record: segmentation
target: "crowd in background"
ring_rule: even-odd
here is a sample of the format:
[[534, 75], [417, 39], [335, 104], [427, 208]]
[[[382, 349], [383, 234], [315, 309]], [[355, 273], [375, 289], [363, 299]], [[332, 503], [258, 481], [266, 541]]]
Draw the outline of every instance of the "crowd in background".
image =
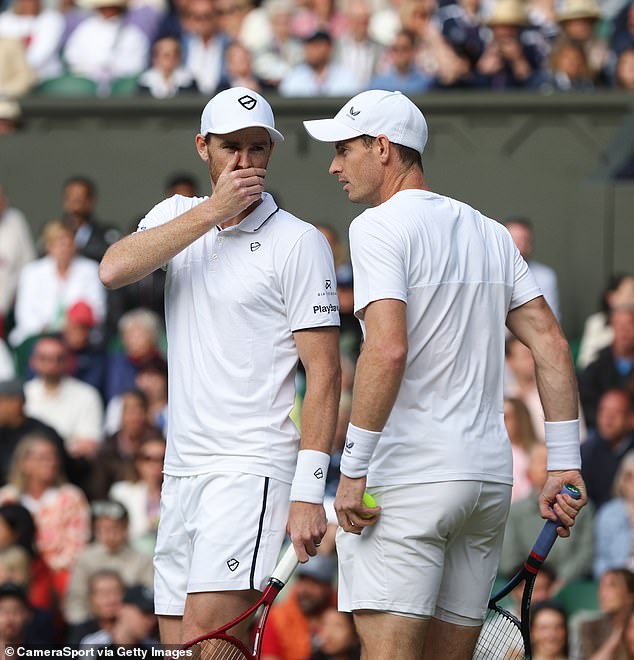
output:
[[[152, 553], [156, 534], [167, 428], [167, 371], [163, 305], [164, 270], [116, 291], [106, 291], [98, 278], [98, 260], [122, 232], [99, 219], [96, 183], [79, 175], [66, 181], [61, 191], [58, 218], [47, 223], [39, 236], [33, 238], [27, 218], [9, 203], [9, 192], [0, 188], [0, 643], [35, 643], [134, 644], [145, 648], [157, 643], [152, 603]], [[634, 417], [634, 274], [617, 274], [607, 283], [601, 302], [572, 345], [579, 375], [583, 470], [591, 503], [578, 518], [571, 539], [556, 543], [535, 589], [534, 637], [538, 658], [611, 659], [634, 658]], [[336, 611], [335, 495], [339, 462], [349, 418], [355, 365], [363, 339], [353, 312], [353, 274], [343, 243], [333, 227], [319, 226], [331, 245], [337, 270], [337, 289], [341, 313], [342, 396], [326, 491], [326, 506], [330, 524], [317, 557], [301, 567], [284, 600], [273, 611], [264, 642], [266, 660], [346, 659], [358, 657], [358, 643], [350, 617]], [[504, 416], [514, 456], [513, 502], [505, 536], [499, 579], [509, 576], [523, 561], [541, 527], [536, 495], [547, 477], [542, 413], [531, 352], [511, 335], [507, 338]], [[517, 216], [504, 221], [556, 314], [560, 313], [556, 271], [533, 258], [534, 231], [529, 220]], [[176, 173], [165, 185], [164, 196], [200, 194], [194, 177]], [[304, 380], [300, 364], [294, 419], [299, 423]]]
[[13, 100], [30, 93], [68, 95], [147, 95], [160, 99], [193, 92], [208, 97], [225, 88], [243, 85], [266, 94], [278, 93], [284, 96], [350, 96], [369, 88], [397, 89], [409, 94], [419, 94], [431, 89], [528, 89], [548, 92], [586, 90], [601, 87], [634, 90], [634, 2], [626, 0], [261, 0], [101, 0], [1, 0], [0, 11], [0, 113], [7, 121], [16, 120], [20, 110]]

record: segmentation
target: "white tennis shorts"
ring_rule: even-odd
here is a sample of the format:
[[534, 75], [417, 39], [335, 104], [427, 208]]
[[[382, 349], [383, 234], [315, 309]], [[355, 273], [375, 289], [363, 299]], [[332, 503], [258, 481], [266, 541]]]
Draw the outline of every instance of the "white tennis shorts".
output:
[[382, 510], [376, 525], [364, 529], [360, 536], [345, 532], [340, 528], [337, 533], [337, 549], [339, 561], [339, 609], [346, 611], [366, 609], [445, 619], [448, 613], [474, 621], [471, 625], [476, 625], [484, 619], [487, 604], [497, 571], [503, 538], [504, 528], [510, 505], [511, 485], [470, 481], [444, 482], [369, 488]]
[[160, 615], [183, 615], [187, 593], [233, 590], [262, 589], [273, 571], [286, 534], [289, 505], [290, 485], [268, 477], [239, 473], [209, 474], [180, 477], [166, 475], [162, 486], [160, 519], [154, 557], [155, 612]]

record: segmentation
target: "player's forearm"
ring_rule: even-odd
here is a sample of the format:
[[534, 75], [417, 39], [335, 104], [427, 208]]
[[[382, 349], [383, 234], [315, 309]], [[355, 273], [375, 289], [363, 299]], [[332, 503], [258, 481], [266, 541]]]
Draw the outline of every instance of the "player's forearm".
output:
[[559, 333], [552, 337], [541, 349], [534, 352], [537, 385], [546, 421], [562, 421], [576, 419], [579, 415], [578, 391], [576, 377], [568, 344], [563, 335]]
[[301, 450], [309, 449], [324, 452], [330, 454], [335, 433], [339, 404], [341, 384], [341, 375], [339, 361], [331, 360], [319, 366], [313, 365], [307, 368], [307, 379], [306, 394], [303, 402], [301, 420]]
[[144, 231], [137, 232], [123, 238], [109, 247], [100, 264], [100, 279], [106, 288], [116, 289], [139, 280], [161, 267], [218, 223], [208, 211], [208, 206], [204, 203], [163, 225]]
[[357, 364], [352, 405], [351, 422], [354, 426], [371, 431], [382, 431], [395, 403], [405, 369], [407, 354], [407, 346], [399, 342], [388, 346], [381, 346], [370, 342], [366, 342]]

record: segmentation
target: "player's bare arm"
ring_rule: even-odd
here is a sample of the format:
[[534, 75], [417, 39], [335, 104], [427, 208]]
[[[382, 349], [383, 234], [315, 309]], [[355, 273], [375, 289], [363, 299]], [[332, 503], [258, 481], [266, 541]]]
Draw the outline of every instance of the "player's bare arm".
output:
[[[509, 312], [507, 319], [507, 325], [511, 332], [530, 349], [534, 359], [538, 389], [546, 421], [551, 422], [563, 422], [577, 419], [579, 409], [576, 376], [568, 344], [554, 315], [544, 298], [541, 296]], [[559, 530], [560, 536], [569, 536], [568, 528], [574, 524], [574, 520], [580, 509], [587, 503], [587, 492], [579, 470], [549, 470], [547, 481], [539, 497], [540, 512], [543, 517], [555, 520], [558, 515], [564, 527]], [[579, 488], [582, 494], [580, 500], [574, 500], [570, 496], [558, 494], [565, 483], [571, 483]]]
[[237, 169], [240, 155], [236, 152], [219, 177], [212, 194], [209, 198], [187, 212], [160, 226], [126, 236], [109, 248], [104, 256], [100, 265], [100, 279], [107, 288], [116, 289], [139, 280], [161, 267], [189, 245], [209, 231], [213, 227], [237, 216], [257, 200], [264, 190], [264, 181], [266, 170], [258, 168]]
[[[312, 450], [330, 455], [336, 426], [339, 402], [341, 382], [339, 351], [339, 332], [337, 327], [309, 329], [295, 332], [294, 336], [299, 356], [306, 371], [306, 393], [302, 407], [301, 428], [301, 450]], [[323, 505], [302, 501], [293, 501], [290, 506], [288, 529], [292, 541], [295, 547], [299, 561], [303, 562], [316, 553], [316, 549], [327, 529], [326, 517]]]
[[[381, 432], [386, 423], [397, 396], [405, 368], [408, 350], [406, 316], [406, 304], [401, 300], [388, 299], [371, 302], [365, 309], [366, 337], [357, 365], [354, 385], [351, 424], [358, 428], [376, 432]], [[346, 531], [359, 534], [365, 526], [376, 523], [376, 518], [363, 518], [361, 514], [368, 515], [368, 509], [361, 503], [367, 480], [365, 476], [351, 478], [342, 473], [336, 497], [335, 504], [339, 525]]]

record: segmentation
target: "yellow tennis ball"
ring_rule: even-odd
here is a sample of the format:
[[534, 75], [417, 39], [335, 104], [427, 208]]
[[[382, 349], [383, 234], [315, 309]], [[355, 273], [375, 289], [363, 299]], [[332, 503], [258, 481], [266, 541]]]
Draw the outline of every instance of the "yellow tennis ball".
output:
[[[362, 502], [365, 506], [369, 508], [373, 508], [377, 506], [376, 502], [373, 496], [366, 491], [363, 495]], [[373, 517], [374, 514], [367, 514], [365, 515], [361, 514], [361, 517], [365, 519], [369, 519]]]

